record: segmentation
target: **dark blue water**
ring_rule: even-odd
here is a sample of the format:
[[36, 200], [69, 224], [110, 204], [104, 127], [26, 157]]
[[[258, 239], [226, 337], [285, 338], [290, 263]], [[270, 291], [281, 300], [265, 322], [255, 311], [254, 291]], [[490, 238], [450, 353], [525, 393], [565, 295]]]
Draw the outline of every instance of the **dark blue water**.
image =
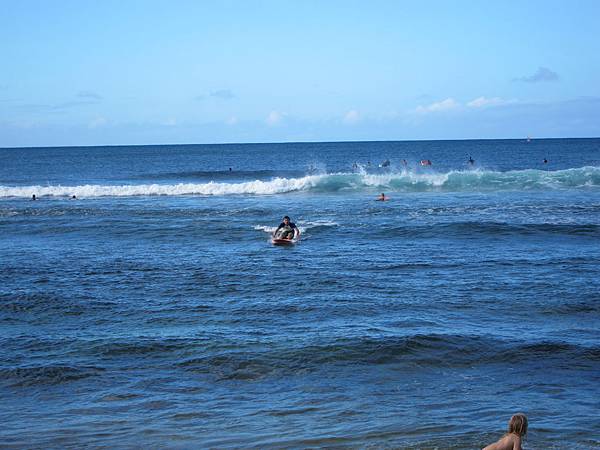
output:
[[[571, 140], [404, 142], [0, 149], [0, 423], [0, 442], [6, 447], [115, 447], [236, 448], [305, 447], [480, 448], [501, 436], [512, 413], [523, 412], [529, 417], [528, 449], [600, 448], [600, 333], [600, 139]], [[270, 245], [269, 234], [287, 213], [302, 231], [302, 241], [288, 249]], [[373, 201], [382, 190], [391, 201]], [[420, 166], [420, 159], [431, 159], [432, 167]], [[387, 158], [391, 167], [378, 167]]]

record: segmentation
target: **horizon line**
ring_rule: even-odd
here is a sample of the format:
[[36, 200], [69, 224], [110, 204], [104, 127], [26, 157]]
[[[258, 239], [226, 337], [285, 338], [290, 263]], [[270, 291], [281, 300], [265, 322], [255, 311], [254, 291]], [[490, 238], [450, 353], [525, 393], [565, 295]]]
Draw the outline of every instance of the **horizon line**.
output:
[[21, 149], [40, 149], [63, 148], [91, 148], [114, 147], [141, 147], [152, 146], [156, 147], [161, 146], [220, 146], [243, 145], [276, 145], [299, 144], [324, 144], [347, 143], [384, 143], [407, 142], [445, 142], [468, 141], [528, 141], [574, 139], [600, 139], [600, 136], [588, 137], [532, 137], [529, 136], [521, 138], [468, 138], [446, 139], [420, 139], [390, 140], [386, 139], [380, 140], [364, 140], [314, 141], [287, 141], [265, 142], [224, 142], [202, 143], [162, 143], [140, 144], [104, 144], [82, 145], [59, 145], [37, 146], [19, 146], [0, 147], [0, 150]]

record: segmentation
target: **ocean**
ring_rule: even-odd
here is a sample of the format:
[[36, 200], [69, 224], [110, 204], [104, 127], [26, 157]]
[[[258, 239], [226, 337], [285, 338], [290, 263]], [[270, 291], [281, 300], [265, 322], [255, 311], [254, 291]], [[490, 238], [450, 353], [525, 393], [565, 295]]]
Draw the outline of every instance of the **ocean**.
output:
[[[498, 140], [22, 148], [0, 148], [0, 446], [4, 448], [349, 448], [480, 449], [501, 437], [512, 414], [523, 411], [530, 420], [525, 449], [600, 449], [600, 139]], [[287, 214], [303, 233], [296, 246], [271, 246], [270, 234]], [[383, 191], [390, 201], [374, 201]]]

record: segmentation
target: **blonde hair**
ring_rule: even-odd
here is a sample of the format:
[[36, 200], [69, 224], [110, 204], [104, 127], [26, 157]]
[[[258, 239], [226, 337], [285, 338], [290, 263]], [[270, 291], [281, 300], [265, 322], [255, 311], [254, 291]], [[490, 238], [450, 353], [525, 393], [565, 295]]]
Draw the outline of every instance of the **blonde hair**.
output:
[[508, 434], [512, 433], [516, 434], [520, 436], [524, 436], [527, 432], [528, 422], [527, 418], [523, 413], [519, 413], [512, 416], [508, 424]]

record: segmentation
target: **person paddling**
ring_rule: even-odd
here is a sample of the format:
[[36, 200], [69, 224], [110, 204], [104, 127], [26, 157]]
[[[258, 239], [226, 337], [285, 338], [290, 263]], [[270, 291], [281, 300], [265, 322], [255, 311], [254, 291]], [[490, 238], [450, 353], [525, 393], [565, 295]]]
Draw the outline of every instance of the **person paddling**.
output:
[[291, 219], [287, 216], [284, 216], [282, 222], [274, 232], [273, 234], [273, 238], [278, 239], [292, 240], [293, 239], [299, 239], [300, 235], [300, 231], [296, 225], [289, 220]]
[[378, 201], [386, 201], [390, 198], [386, 197], [384, 193], [381, 193], [379, 197], [375, 200]]

